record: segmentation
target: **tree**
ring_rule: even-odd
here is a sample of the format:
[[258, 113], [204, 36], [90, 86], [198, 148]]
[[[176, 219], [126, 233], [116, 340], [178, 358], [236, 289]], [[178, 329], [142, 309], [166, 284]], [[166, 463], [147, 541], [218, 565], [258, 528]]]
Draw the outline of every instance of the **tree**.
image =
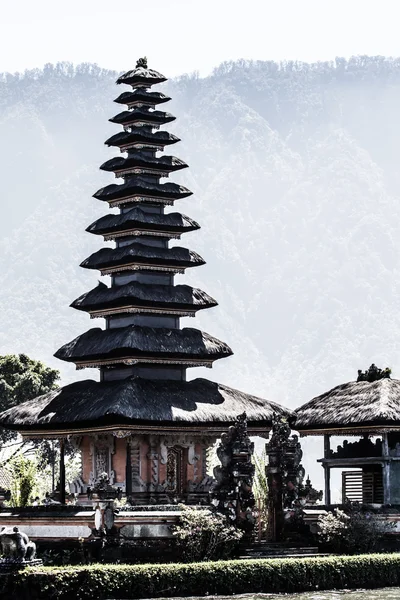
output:
[[18, 507], [24, 507], [28, 506], [33, 498], [33, 493], [35, 489], [36, 481], [36, 465], [34, 461], [27, 458], [22, 454], [19, 454], [10, 461], [10, 465], [12, 473], [11, 498], [10, 501], [11, 506]]
[[[60, 378], [59, 371], [45, 366], [42, 362], [31, 359], [25, 354], [11, 355], [0, 356], [0, 411], [6, 410], [12, 407], [57, 388], [57, 383]], [[5, 442], [15, 438], [17, 433], [0, 427], [0, 442]]]

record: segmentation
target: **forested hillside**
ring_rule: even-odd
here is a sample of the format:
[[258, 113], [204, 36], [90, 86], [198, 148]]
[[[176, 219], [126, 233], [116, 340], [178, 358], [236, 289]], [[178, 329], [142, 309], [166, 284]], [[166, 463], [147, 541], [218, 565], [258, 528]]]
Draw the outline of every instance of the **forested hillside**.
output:
[[[199, 327], [229, 343], [236, 354], [206, 372], [191, 370], [192, 377], [203, 375], [294, 407], [329, 387], [354, 378], [358, 368], [366, 369], [371, 362], [392, 367], [395, 376], [400, 377], [400, 235], [400, 178], [398, 164], [400, 153], [400, 61], [376, 56], [311, 65], [298, 63], [242, 62], [221, 65], [207, 79], [189, 75], [161, 86], [174, 98], [167, 109], [179, 118], [169, 129], [183, 139], [172, 152], [189, 163], [190, 169], [175, 178], [196, 192], [176, 207], [202, 224], [200, 232], [186, 236], [180, 243], [197, 251], [208, 261], [206, 266], [188, 273], [184, 279], [216, 297], [220, 305], [186, 324]], [[94, 285], [97, 277], [77, 265], [102, 243], [84, 231], [85, 227], [108, 209], [90, 195], [113, 179], [98, 170], [100, 163], [116, 154], [103, 145], [104, 140], [119, 129], [106, 121], [120, 110], [111, 102], [121, 90], [114, 85], [116, 74], [88, 64], [76, 68], [63, 64], [16, 76], [4, 75], [0, 80], [1, 268], [0, 352], [24, 352], [62, 370], [65, 382], [77, 376], [73, 368], [51, 358], [55, 349], [96, 323], [68, 307], [71, 301]]]

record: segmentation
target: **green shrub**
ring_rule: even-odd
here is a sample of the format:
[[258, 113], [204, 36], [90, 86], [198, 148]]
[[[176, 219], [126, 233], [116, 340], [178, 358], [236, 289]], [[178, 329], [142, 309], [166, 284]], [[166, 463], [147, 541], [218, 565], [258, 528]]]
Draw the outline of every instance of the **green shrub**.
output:
[[228, 595], [250, 593], [292, 593], [313, 590], [371, 588], [400, 585], [400, 556], [396, 554], [371, 555], [334, 557], [282, 559], [240, 560], [202, 563], [158, 565], [95, 565], [89, 566], [28, 568], [20, 573], [0, 577], [0, 598], [15, 598], [22, 600], [89, 600], [152, 598], [178, 596]]
[[182, 510], [179, 525], [173, 526], [172, 531], [178, 549], [183, 559], [187, 562], [227, 558], [232, 555], [244, 533], [239, 531], [233, 526], [229, 524], [225, 516], [218, 513], [213, 513], [208, 509], [197, 509], [192, 507], [181, 505]]
[[335, 552], [354, 554], [359, 553], [372, 552], [381, 549], [383, 539], [387, 533], [391, 531], [394, 527], [394, 523], [383, 521], [375, 514], [362, 509], [362, 507], [354, 505], [348, 508], [346, 512], [337, 508], [333, 512], [318, 518], [318, 537], [319, 541], [322, 545]]

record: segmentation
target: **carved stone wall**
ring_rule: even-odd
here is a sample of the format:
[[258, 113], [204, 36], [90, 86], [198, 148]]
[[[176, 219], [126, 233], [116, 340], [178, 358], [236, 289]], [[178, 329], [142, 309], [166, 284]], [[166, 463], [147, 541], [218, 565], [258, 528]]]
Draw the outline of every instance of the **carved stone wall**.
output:
[[100, 434], [83, 437], [80, 447], [82, 452], [82, 477], [79, 482], [80, 491], [84, 493], [85, 486], [92, 485], [101, 472], [106, 472], [110, 478], [110, 484], [119, 486], [126, 491], [127, 443], [130, 448], [131, 489], [132, 502], [140, 503], [164, 503], [182, 501], [195, 502], [208, 499], [208, 492], [214, 480], [207, 473], [207, 448], [211, 447], [215, 441], [215, 436], [208, 436], [181, 434], [138, 434], [127, 431], [116, 431], [109, 434]]
[[106, 473], [108, 475], [111, 485], [113, 485], [115, 481], [115, 472], [113, 468], [113, 457], [115, 450], [115, 436], [108, 434], [95, 434], [90, 437], [90, 441], [89, 452], [91, 457], [92, 469], [89, 475], [89, 485], [93, 485], [102, 473]]

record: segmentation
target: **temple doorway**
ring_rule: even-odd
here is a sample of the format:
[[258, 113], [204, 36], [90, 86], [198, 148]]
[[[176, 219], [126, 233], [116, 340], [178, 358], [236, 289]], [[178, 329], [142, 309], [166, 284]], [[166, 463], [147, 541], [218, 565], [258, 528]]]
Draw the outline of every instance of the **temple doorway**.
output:
[[179, 497], [185, 492], [186, 486], [186, 479], [184, 469], [185, 462], [184, 457], [185, 448], [179, 446], [168, 447], [166, 470], [166, 493]]

